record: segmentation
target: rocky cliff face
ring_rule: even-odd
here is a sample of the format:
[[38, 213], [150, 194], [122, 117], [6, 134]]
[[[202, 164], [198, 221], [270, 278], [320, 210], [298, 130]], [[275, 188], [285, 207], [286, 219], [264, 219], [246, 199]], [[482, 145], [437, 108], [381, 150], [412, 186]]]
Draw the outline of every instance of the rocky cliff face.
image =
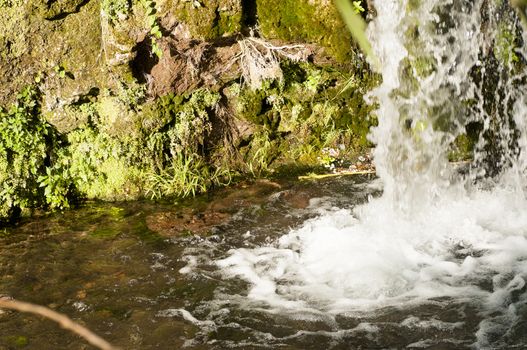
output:
[[[0, 0], [0, 70], [0, 104], [5, 107], [0, 115], [1, 122], [14, 127], [0, 137], [1, 216], [9, 216], [34, 207], [66, 207], [75, 197], [117, 200], [190, 194], [205, 191], [212, 186], [230, 181], [233, 176], [260, 175], [282, 165], [325, 165], [335, 160], [326, 150], [333, 147], [345, 159], [369, 146], [365, 136], [372, 122], [369, 115], [372, 108], [363, 102], [363, 96], [377, 81], [353, 46], [350, 37], [331, 2], [324, 0], [143, 0], [139, 1], [121, 0]], [[36, 125], [46, 132], [39, 137], [31, 128]], [[30, 180], [20, 182], [16, 177], [22, 174]], [[38, 145], [39, 152], [34, 151], [29, 145]]]

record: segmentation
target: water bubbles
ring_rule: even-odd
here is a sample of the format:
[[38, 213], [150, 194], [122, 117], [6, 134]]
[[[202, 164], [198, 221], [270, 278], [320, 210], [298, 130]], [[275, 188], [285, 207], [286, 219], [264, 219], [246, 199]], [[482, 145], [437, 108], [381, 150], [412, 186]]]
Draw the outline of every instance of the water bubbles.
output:
[[90, 307], [88, 305], [81, 301], [78, 301], [73, 303], [73, 307], [79, 312], [84, 312], [90, 309]]

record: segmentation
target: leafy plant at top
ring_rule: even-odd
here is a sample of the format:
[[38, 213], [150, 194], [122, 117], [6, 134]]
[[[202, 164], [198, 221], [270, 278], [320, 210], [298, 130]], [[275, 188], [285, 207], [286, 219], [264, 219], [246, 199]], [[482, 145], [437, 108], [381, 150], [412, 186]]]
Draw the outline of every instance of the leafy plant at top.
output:
[[151, 37], [152, 53], [160, 59], [162, 55], [162, 51], [158, 44], [158, 39], [161, 39], [162, 33], [159, 25], [159, 21], [157, 15], [156, 3], [152, 0], [141, 0], [142, 3], [146, 11], [146, 17], [147, 27], [149, 28]]

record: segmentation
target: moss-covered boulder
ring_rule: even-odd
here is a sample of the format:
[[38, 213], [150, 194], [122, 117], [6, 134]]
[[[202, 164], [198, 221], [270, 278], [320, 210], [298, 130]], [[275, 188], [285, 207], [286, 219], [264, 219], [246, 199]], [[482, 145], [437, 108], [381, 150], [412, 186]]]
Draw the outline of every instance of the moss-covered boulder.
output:
[[3, 92], [0, 96], [0, 102], [4, 105], [9, 101], [13, 101], [15, 94], [25, 86], [34, 82], [36, 76], [46, 77], [42, 90], [45, 96], [44, 110], [49, 110], [78, 101], [84, 97], [94, 93], [93, 89], [108, 84], [108, 78], [101, 52], [101, 31], [98, 1], [68, 2], [64, 1], [54, 2], [48, 7], [43, 3], [32, 1], [11, 0], [0, 2], [0, 46], [5, 47], [0, 56], [0, 68], [3, 73], [0, 77], [0, 83]]
[[195, 39], [208, 40], [216, 39], [223, 36], [232, 35], [240, 32], [242, 21], [242, 0], [194, 0], [190, 1], [180, 0], [167, 0], [166, 5], [162, 6], [166, 11], [166, 16], [174, 22], [176, 21], [182, 23], [186, 26], [191, 37]]
[[88, 2], [85, 0], [57, 0], [53, 1], [43, 0], [29, 2], [34, 8], [37, 14], [41, 15], [44, 18], [50, 20], [55, 20], [63, 18], [73, 13], [79, 12], [82, 6], [83, 6]]
[[256, 0], [258, 20], [262, 35], [268, 39], [278, 39], [289, 42], [300, 42], [313, 43], [323, 46], [328, 55], [340, 62], [350, 62], [352, 55], [351, 37], [332, 1], [324, 0]]

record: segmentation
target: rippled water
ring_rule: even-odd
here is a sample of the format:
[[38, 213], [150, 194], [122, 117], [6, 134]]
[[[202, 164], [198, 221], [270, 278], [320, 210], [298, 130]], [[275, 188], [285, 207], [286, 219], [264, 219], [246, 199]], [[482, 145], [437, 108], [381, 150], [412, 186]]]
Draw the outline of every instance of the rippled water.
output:
[[[527, 225], [509, 226], [509, 231], [499, 233], [496, 228], [511, 220], [497, 209], [505, 204], [498, 199], [486, 198], [487, 207], [477, 207], [481, 215], [469, 218], [459, 205], [438, 203], [438, 210], [445, 210], [447, 214], [417, 218], [405, 226], [396, 227], [378, 206], [381, 201], [378, 180], [366, 177], [346, 177], [306, 183], [260, 182], [231, 189], [179, 205], [139, 203], [115, 205], [93, 205], [73, 211], [32, 220], [12, 229], [0, 241], [0, 294], [48, 306], [77, 320], [124, 349], [221, 349], [232, 348], [249, 349], [272, 348], [299, 349], [400, 349], [404, 348], [469, 349], [479, 342], [479, 348], [522, 349], [527, 343], [525, 331], [527, 313], [522, 275], [527, 255], [523, 234]], [[54, 325], [35, 317], [4, 311], [0, 316], [0, 348], [24, 348], [37, 349], [68, 349], [87, 348], [82, 341]], [[384, 236], [366, 235], [374, 227], [383, 227]], [[512, 210], [509, 217], [526, 216]], [[493, 346], [481, 345], [484, 338]], [[429, 227], [437, 227], [433, 232], [426, 233]]]
[[[48, 306], [75, 319], [124, 349], [221, 348], [229, 347], [252, 348], [280, 346], [299, 349], [308, 347], [321, 348], [334, 343], [346, 346], [347, 342], [334, 340], [335, 323], [319, 317], [293, 318], [268, 312], [264, 306], [244, 307], [247, 283], [237, 280], [226, 280], [212, 261], [226, 256], [231, 249], [242, 247], [250, 248], [270, 243], [293, 228], [331, 208], [349, 208], [378, 194], [378, 186], [371, 186], [369, 177], [349, 178], [309, 183], [298, 183], [262, 181], [221, 191], [213, 195], [176, 205], [158, 203], [94, 204], [72, 211], [30, 220], [15, 228], [7, 229], [0, 241], [0, 295]], [[56, 326], [36, 317], [4, 311], [0, 315], [0, 348], [63, 349], [85, 348], [82, 341]], [[343, 333], [361, 334], [372, 328], [356, 320], [341, 318]], [[231, 294], [235, 299], [223, 297]]]

